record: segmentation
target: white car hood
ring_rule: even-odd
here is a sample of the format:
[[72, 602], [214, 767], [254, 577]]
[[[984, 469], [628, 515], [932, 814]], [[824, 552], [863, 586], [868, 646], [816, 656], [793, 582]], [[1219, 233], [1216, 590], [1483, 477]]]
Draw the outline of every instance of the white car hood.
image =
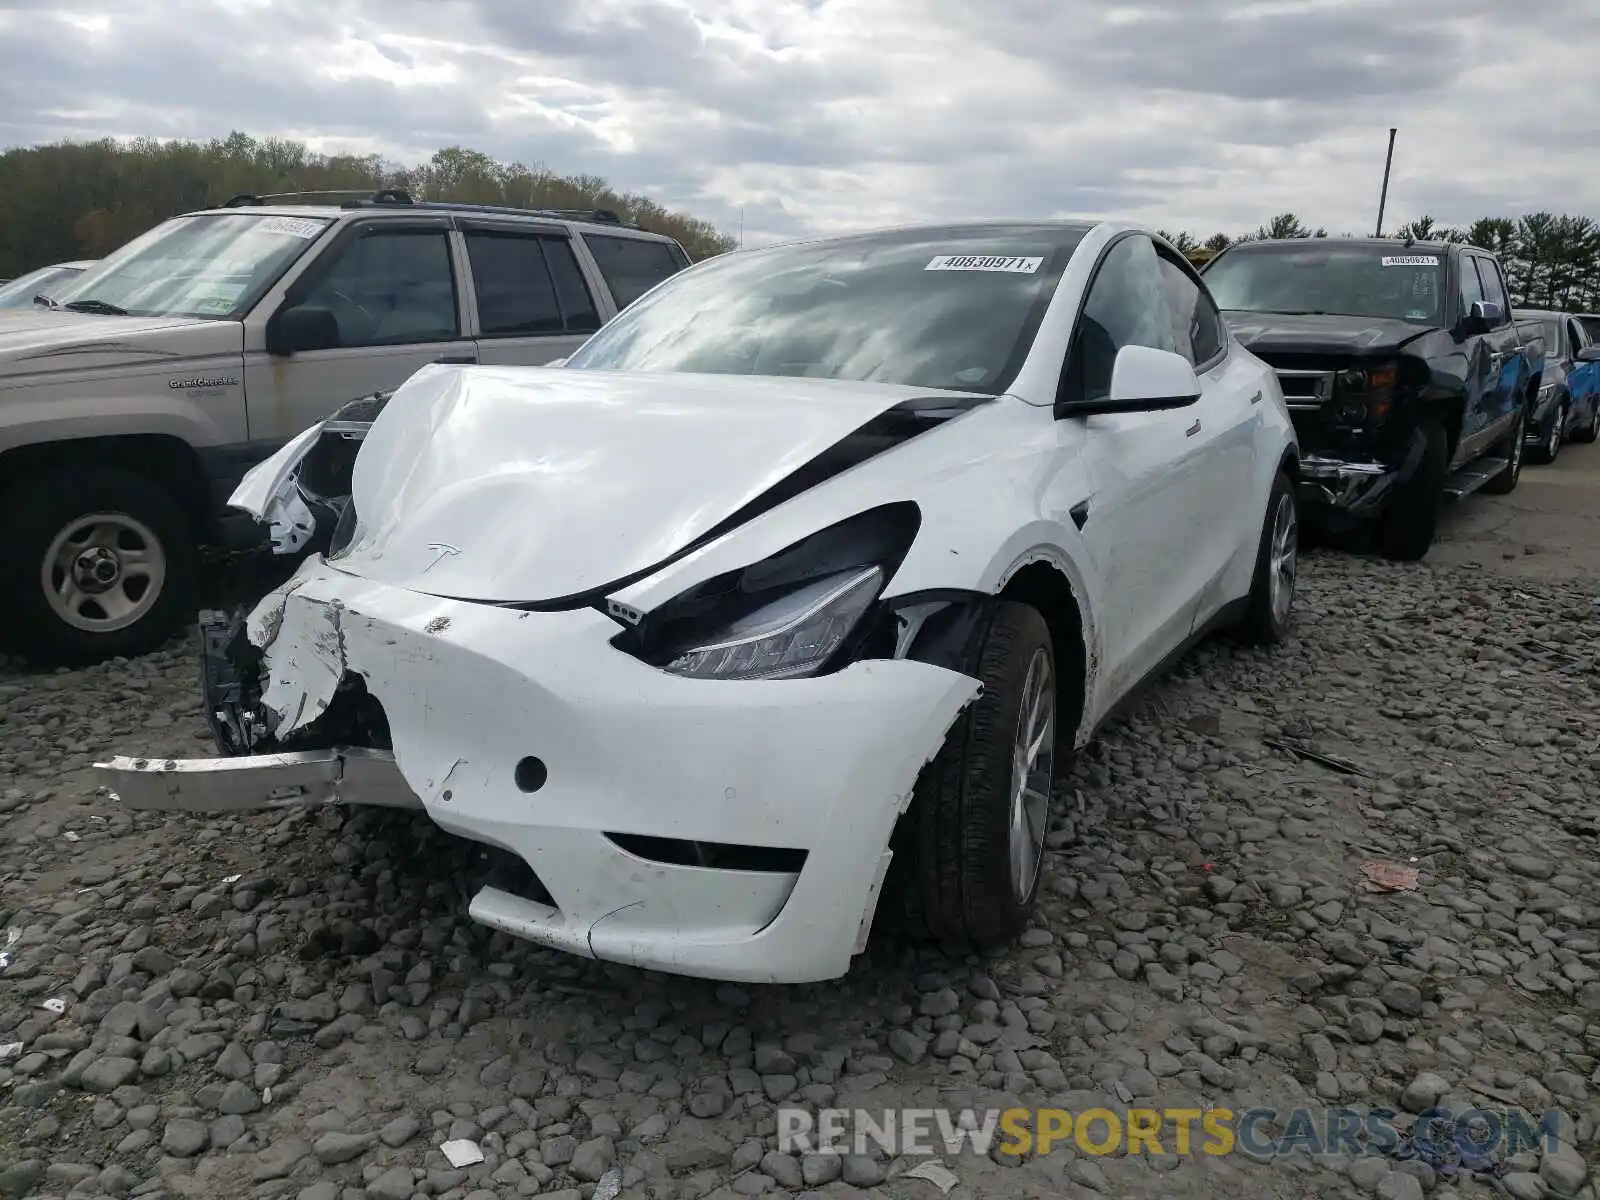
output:
[[909, 399], [968, 396], [909, 387], [824, 380], [508, 368], [427, 366], [398, 390], [370, 429], [355, 465], [351, 493], [358, 520], [349, 547], [330, 561], [341, 571], [429, 594], [485, 601], [538, 603], [566, 600], [627, 579], [662, 563], [867, 422]]

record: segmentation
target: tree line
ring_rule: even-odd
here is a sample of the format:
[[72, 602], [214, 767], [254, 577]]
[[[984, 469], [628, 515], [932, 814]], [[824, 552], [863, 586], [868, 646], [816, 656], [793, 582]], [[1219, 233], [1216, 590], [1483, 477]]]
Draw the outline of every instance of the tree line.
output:
[[[703, 219], [669, 210], [645, 196], [617, 190], [597, 175], [562, 175], [544, 165], [501, 162], [484, 153], [460, 147], [443, 148], [422, 164], [407, 167], [372, 155], [323, 155], [296, 141], [237, 133], [211, 141], [99, 140], [14, 148], [0, 153], [0, 279], [57, 261], [102, 257], [150, 227], [178, 213], [220, 204], [234, 195], [330, 191], [374, 192], [382, 188], [403, 188], [416, 198], [537, 208], [605, 208], [642, 227], [674, 236], [696, 261], [733, 249], [737, 240]], [[1483, 217], [1462, 228], [1448, 227], [1425, 215], [1395, 229], [1393, 237], [1470, 243], [1496, 253], [1505, 264], [1514, 302], [1527, 306], [1600, 311], [1600, 225], [1590, 217], [1540, 212], [1518, 217]], [[1310, 228], [1293, 212], [1277, 215], [1254, 231], [1236, 236], [1221, 231], [1201, 240], [1185, 231], [1161, 232], [1181, 250], [1199, 261], [1241, 240], [1330, 236], [1325, 228]]]
[[[1504, 266], [1514, 305], [1572, 311], [1600, 311], [1600, 223], [1586, 216], [1538, 212], [1519, 217], [1482, 217], [1462, 227], [1446, 226], [1427, 214], [1398, 227], [1389, 236], [1396, 240], [1468, 243], [1496, 254]], [[1237, 236], [1219, 232], [1202, 241], [1185, 231], [1160, 231], [1175, 247], [1200, 262], [1233, 244], [1244, 241], [1285, 238], [1316, 238], [1329, 236], [1325, 228], [1311, 229], [1293, 212], [1280, 214], [1251, 232]]]
[[736, 240], [702, 219], [667, 209], [645, 196], [616, 190], [598, 175], [562, 175], [544, 166], [500, 162], [480, 152], [453, 146], [436, 152], [426, 163], [409, 167], [371, 156], [318, 154], [301, 142], [236, 133], [206, 142], [104, 139], [15, 148], [0, 153], [0, 278], [12, 277], [53, 262], [102, 257], [163, 220], [183, 212], [218, 205], [239, 194], [345, 191], [374, 192], [382, 188], [404, 188], [415, 198], [536, 208], [609, 209], [638, 226], [675, 237], [695, 260], [733, 249]]

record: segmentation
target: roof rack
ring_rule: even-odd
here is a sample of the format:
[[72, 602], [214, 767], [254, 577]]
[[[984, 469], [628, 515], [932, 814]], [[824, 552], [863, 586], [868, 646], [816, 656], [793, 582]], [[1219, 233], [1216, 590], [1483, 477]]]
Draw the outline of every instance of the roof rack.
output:
[[[320, 189], [266, 194], [240, 193], [231, 197], [220, 206], [225, 208], [255, 206], [278, 200], [307, 197], [363, 196], [372, 195], [365, 189]], [[374, 196], [381, 196], [398, 189], [387, 189]]]
[[452, 211], [546, 218], [604, 224], [633, 229], [642, 227], [624, 220], [616, 211], [608, 209], [535, 209], [476, 203], [416, 200], [405, 189], [390, 187], [371, 192], [364, 189], [342, 189], [314, 190], [266, 194], [242, 193], [229, 198], [221, 207], [230, 208], [262, 205], [273, 201], [306, 197], [346, 197], [339, 206], [344, 209], [406, 207], [434, 211]]
[[548, 218], [614, 225], [627, 228], [640, 228], [626, 221], [612, 209], [535, 209], [510, 206], [462, 202], [415, 200], [399, 189], [389, 189], [366, 199], [347, 200], [340, 206], [347, 209], [403, 205], [427, 211], [444, 211]]

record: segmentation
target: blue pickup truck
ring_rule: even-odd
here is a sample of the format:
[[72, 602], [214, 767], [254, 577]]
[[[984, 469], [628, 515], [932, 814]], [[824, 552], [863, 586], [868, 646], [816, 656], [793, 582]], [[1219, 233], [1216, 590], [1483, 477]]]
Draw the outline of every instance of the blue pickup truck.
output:
[[1545, 350], [1541, 324], [1513, 321], [1502, 269], [1493, 254], [1472, 246], [1372, 238], [1305, 238], [1236, 243], [1208, 262], [1201, 273], [1239, 342], [1276, 370], [1302, 449], [1300, 496], [1305, 520], [1330, 528], [1366, 527], [1380, 553], [1394, 560], [1419, 560], [1433, 544], [1443, 500], [1476, 492], [1509, 493], [1518, 483], [1532, 407], [1543, 386]]

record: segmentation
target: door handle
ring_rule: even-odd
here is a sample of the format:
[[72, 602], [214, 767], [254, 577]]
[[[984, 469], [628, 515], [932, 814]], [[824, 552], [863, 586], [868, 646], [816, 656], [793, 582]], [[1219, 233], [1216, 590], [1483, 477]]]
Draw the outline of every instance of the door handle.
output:
[[1198, 434], [1202, 428], [1200, 419], [1196, 419], [1192, 425], [1186, 430], [1186, 437], [1192, 437]]
[[1502, 364], [1506, 357], [1504, 353], [1494, 352], [1489, 355], [1488, 363], [1491, 369], [1498, 369]]
[[1263, 398], [1263, 393], [1261, 390], [1257, 390], [1250, 398], [1249, 403], [1253, 405], [1260, 403]]
[[434, 359], [433, 364], [450, 365], [473, 365], [477, 361], [474, 355], [448, 355]]

